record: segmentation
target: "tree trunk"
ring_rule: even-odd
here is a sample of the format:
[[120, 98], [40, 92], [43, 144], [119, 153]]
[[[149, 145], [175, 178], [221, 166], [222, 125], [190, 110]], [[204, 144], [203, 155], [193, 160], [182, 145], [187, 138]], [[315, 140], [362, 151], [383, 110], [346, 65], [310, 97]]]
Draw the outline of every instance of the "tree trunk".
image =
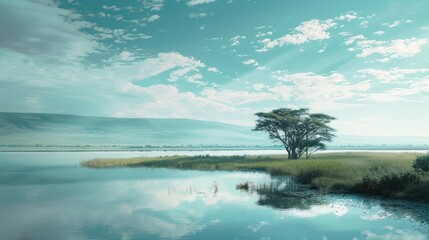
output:
[[309, 157], [309, 153], [308, 140], [308, 133], [306, 133], [306, 159], [310, 158]]
[[298, 159], [298, 153], [297, 155], [296, 149], [292, 149], [291, 151], [291, 155], [290, 159]]

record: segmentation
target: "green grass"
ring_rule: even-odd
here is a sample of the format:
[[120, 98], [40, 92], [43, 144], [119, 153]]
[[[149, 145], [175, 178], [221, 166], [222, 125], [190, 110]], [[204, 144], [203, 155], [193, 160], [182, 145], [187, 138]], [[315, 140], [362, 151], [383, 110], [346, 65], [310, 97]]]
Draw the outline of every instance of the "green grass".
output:
[[[147, 158], [115, 159], [96, 159], [82, 162], [83, 166], [94, 168], [133, 167], [151, 167], [185, 169], [212, 170], [227, 170], [260, 171], [268, 172], [272, 175], [289, 175], [294, 177], [297, 182], [329, 192], [356, 192], [374, 195], [382, 195], [388, 197], [429, 200], [429, 175], [415, 172], [412, 167], [414, 161], [419, 154], [413, 153], [363, 153], [342, 153], [316, 154], [310, 159], [289, 160], [283, 155], [251, 156], [182, 156]], [[418, 181], [407, 184], [401, 189], [393, 189], [393, 186], [398, 186], [397, 182], [412, 179], [405, 177], [406, 172], [417, 175]], [[366, 187], [367, 183], [375, 184], [374, 188]], [[378, 191], [381, 189], [386, 191]]]

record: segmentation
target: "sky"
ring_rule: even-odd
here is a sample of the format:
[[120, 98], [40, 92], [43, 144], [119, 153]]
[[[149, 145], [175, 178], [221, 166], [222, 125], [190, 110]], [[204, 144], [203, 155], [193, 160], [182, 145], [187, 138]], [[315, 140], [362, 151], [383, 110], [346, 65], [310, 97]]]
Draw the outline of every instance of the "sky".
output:
[[337, 118], [332, 124], [338, 134], [382, 136], [429, 136], [429, 14], [429, 1], [423, 0], [408, 1], [398, 0], [327, 0], [323, 1], [301, 0], [117, 0], [96, 1], [78, 0], [59, 1], [49, 0], [0, 0], [0, 112], [17, 112], [54, 113], [117, 117], [182, 118], [216, 121], [246, 126], [254, 125], [255, 113], [283, 107], [294, 108], [307, 107], [310, 111], [329, 114]]

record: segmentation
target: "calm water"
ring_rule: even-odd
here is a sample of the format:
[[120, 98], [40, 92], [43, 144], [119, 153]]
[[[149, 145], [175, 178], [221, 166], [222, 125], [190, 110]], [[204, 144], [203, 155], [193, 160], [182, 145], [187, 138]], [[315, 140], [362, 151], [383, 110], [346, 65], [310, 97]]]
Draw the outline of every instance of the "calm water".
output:
[[[187, 171], [143, 168], [96, 170], [79, 167], [80, 161], [97, 157], [129, 157], [156, 154], [134, 152], [132, 153], [0, 153], [0, 239], [184, 239], [363, 239], [428, 239], [429, 231], [429, 209], [427, 204], [412, 204], [395, 201], [385, 201], [346, 195], [319, 196], [299, 188], [287, 178], [271, 178], [267, 175], [259, 173]], [[244, 192], [235, 189], [235, 184], [250, 180], [259, 186], [266, 185], [266, 190], [257, 192]]]

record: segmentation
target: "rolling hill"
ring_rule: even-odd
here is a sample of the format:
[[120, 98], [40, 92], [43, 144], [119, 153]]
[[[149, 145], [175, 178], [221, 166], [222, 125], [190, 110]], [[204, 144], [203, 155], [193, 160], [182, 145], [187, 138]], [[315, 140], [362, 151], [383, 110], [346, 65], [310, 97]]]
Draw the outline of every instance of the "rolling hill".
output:
[[[278, 143], [269, 140], [265, 133], [251, 131], [252, 128], [215, 122], [185, 119], [149, 118], [121, 118], [99, 117], [58, 114], [32, 113], [0, 113], [0, 150], [4, 151], [11, 150], [29, 150], [27, 149], [57, 150], [65, 147], [69, 149], [119, 150], [165, 148], [253, 148], [257, 147], [281, 149]], [[327, 147], [331, 149], [429, 149], [429, 137], [375, 137], [339, 135]]]
[[251, 131], [251, 128], [215, 122], [183, 119], [141, 118], [142, 119], [129, 118], [90, 117], [85, 116], [54, 114], [22, 113], [0, 113], [0, 145], [82, 145], [117, 145], [140, 146], [148, 145], [157, 146], [165, 145], [172, 146], [185, 146], [189, 145], [196, 146], [205, 145], [236, 146], [243, 145], [247, 146], [260, 145], [268, 146], [273, 144], [263, 133]]

